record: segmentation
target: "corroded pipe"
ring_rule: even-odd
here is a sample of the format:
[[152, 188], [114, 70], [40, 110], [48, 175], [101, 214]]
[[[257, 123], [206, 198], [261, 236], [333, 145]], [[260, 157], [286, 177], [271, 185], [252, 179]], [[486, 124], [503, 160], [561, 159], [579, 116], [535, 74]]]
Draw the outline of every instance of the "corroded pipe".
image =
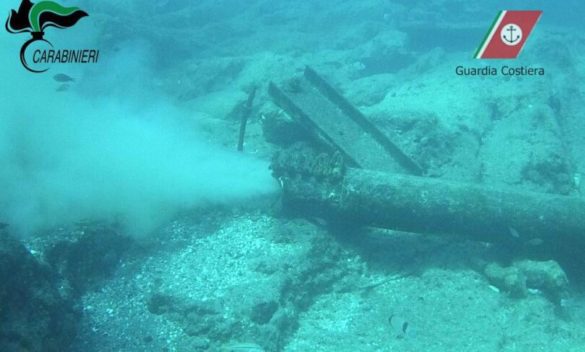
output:
[[552, 245], [585, 243], [585, 202], [583, 198], [520, 191], [515, 189], [445, 181], [438, 179], [388, 173], [359, 169], [348, 169], [340, 180], [332, 182], [314, 177], [293, 177], [285, 175], [280, 178], [283, 188], [283, 203], [287, 210], [307, 215], [323, 217], [332, 221], [387, 228], [418, 233], [436, 233], [459, 234], [471, 239], [492, 242], [516, 240], [539, 242]]

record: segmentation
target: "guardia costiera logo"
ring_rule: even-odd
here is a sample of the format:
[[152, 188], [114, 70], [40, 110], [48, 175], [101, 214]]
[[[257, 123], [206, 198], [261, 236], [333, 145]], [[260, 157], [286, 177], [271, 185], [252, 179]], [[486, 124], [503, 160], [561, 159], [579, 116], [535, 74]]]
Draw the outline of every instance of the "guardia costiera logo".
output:
[[20, 52], [20, 60], [25, 69], [32, 72], [39, 73], [47, 71], [52, 64], [97, 63], [99, 56], [99, 50], [91, 49], [54, 49], [52, 43], [45, 38], [45, 30], [50, 27], [65, 29], [72, 27], [82, 18], [89, 16], [86, 12], [77, 7], [65, 7], [53, 1], [41, 1], [33, 4], [30, 0], [22, 0], [18, 10], [11, 10], [6, 23], [6, 30], [10, 33], [16, 34], [23, 33], [30, 33], [31, 37], [22, 46]]

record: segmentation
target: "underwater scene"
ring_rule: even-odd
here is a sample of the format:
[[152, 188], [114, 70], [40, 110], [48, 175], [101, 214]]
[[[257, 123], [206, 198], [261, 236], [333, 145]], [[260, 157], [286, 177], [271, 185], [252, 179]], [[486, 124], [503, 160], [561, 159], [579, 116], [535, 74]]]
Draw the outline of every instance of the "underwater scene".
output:
[[0, 35], [0, 352], [394, 352], [492, 352], [585, 351], [585, 133], [585, 5], [582, 1], [344, 0], [125, 0], [6, 0], [2, 4], [5, 26]]

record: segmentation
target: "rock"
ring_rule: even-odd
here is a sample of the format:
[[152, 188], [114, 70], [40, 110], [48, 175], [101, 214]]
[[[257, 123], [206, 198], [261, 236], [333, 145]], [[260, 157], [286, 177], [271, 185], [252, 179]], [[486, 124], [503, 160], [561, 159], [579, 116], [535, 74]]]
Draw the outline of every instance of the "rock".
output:
[[507, 292], [514, 297], [525, 297], [531, 289], [539, 290], [548, 298], [556, 304], [560, 303], [562, 299], [568, 297], [569, 287], [568, 278], [563, 270], [558, 263], [552, 260], [544, 261], [521, 260], [514, 262], [511, 266], [503, 267], [496, 263], [492, 263], [487, 265], [484, 271], [486, 275], [492, 284], [502, 290]]
[[0, 231], [0, 291], [0, 351], [7, 352], [18, 351], [41, 352], [66, 351], [76, 334], [76, 324], [80, 317], [80, 312], [74, 308], [74, 302], [59, 291], [60, 280], [49, 268], [39, 263], [21, 243], [8, 235], [5, 231]]
[[252, 310], [250, 315], [250, 319], [254, 322], [258, 324], [267, 324], [272, 318], [276, 312], [279, 308], [278, 302], [271, 300], [272, 301], [261, 302], [255, 305]]
[[130, 248], [133, 242], [130, 238], [123, 236], [110, 226], [93, 224], [84, 228], [82, 236], [74, 241], [63, 240], [56, 243], [46, 251], [46, 261], [63, 277], [67, 280], [74, 293], [79, 296], [89, 290], [98, 288], [102, 281], [112, 276], [120, 263], [122, 258]]

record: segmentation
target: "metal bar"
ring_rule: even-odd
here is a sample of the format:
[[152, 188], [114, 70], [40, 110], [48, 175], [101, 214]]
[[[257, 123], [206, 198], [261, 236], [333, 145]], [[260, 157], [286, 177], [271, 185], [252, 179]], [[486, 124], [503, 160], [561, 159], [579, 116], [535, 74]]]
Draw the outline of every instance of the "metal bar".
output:
[[383, 171], [407, 173], [418, 175], [422, 174], [422, 169], [393, 143], [355, 108], [312, 70], [307, 68], [303, 77], [296, 78], [284, 83], [282, 90], [272, 82], [269, 86], [269, 93], [275, 102], [294, 119], [304, 126], [307, 131], [325, 141], [334, 150], [341, 152], [352, 166]]
[[248, 98], [243, 108], [240, 120], [239, 138], [238, 139], [237, 150], [242, 152], [244, 148], [244, 142], [247, 122], [250, 115], [252, 111], [253, 103], [255, 96], [257, 87], [253, 86], [249, 94]]
[[306, 65], [304, 76], [325, 96], [331, 101], [335, 103], [343, 112], [353, 120], [364, 130], [372, 136], [384, 149], [391, 156], [404, 168], [414, 175], [422, 175], [423, 171], [419, 164], [407, 155], [372, 123], [364, 115], [322, 78], [310, 67]]
[[348, 165], [356, 167], [360, 167], [357, 161], [351, 156], [324, 131], [300, 108], [283, 92], [272, 82], [270, 82], [268, 91], [275, 103], [283, 109], [295, 120], [299, 122], [313, 139], [319, 141], [324, 142], [325, 146], [331, 150], [331, 152], [338, 151], [343, 155]]

